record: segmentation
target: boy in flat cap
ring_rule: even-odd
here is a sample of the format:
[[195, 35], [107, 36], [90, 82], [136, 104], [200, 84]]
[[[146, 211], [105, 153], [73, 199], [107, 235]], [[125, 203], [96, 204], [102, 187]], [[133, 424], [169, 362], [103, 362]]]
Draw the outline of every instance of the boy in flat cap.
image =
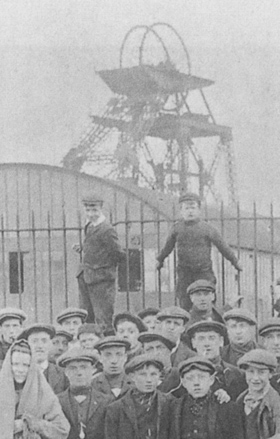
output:
[[149, 332], [153, 332], [157, 330], [159, 323], [157, 319], [157, 314], [158, 314], [160, 310], [156, 308], [151, 307], [149, 308], [144, 309], [138, 313], [138, 317], [141, 318], [144, 323], [147, 327]]
[[78, 244], [73, 247], [76, 252], [82, 252], [82, 262], [78, 271], [77, 275], [80, 294], [80, 306], [88, 311], [88, 323], [98, 323], [103, 330], [112, 328], [112, 319], [114, 311], [114, 307], [116, 288], [116, 280], [117, 266], [125, 257], [125, 252], [121, 249], [115, 229], [107, 222], [102, 210], [103, 202], [102, 198], [93, 195], [83, 197], [84, 210], [87, 222], [84, 230], [85, 236], [82, 248]]
[[79, 327], [77, 337], [79, 341], [81, 347], [89, 352], [91, 352], [96, 349], [95, 346], [97, 342], [99, 342], [103, 335], [101, 328], [97, 324], [89, 323], [85, 323]]
[[277, 359], [278, 365], [277, 363], [276, 373], [280, 373], [280, 317], [273, 317], [266, 321], [266, 323], [262, 324], [259, 329], [259, 334], [262, 338], [262, 342], [265, 349], [275, 355]]
[[58, 324], [72, 334], [73, 338], [70, 347], [79, 346], [79, 341], [78, 343], [77, 337], [78, 331], [80, 326], [87, 320], [88, 314], [86, 310], [81, 308], [69, 307], [64, 310], [57, 315], [56, 320]]
[[196, 354], [192, 351], [189, 347], [181, 338], [181, 337], [185, 330], [186, 325], [189, 320], [189, 313], [183, 309], [179, 307], [175, 306], [171, 306], [160, 311], [157, 317], [160, 322], [160, 330], [166, 337], [171, 339], [175, 343], [175, 347], [172, 351], [171, 356], [172, 367], [177, 367], [180, 362]]
[[58, 357], [68, 350], [69, 344], [73, 339], [73, 336], [69, 332], [64, 329], [60, 327], [59, 327], [55, 329], [55, 335], [52, 340], [52, 346], [49, 353], [49, 360], [55, 363]]
[[96, 344], [96, 348], [100, 355], [100, 361], [103, 367], [103, 371], [94, 378], [92, 382], [93, 387], [100, 392], [109, 396], [115, 400], [121, 398], [131, 387], [131, 380], [125, 373], [124, 367], [127, 360], [127, 353], [130, 348], [130, 343], [126, 340], [122, 339], [117, 336], [109, 336], [105, 337]]
[[199, 279], [191, 284], [187, 289], [186, 293], [190, 300], [191, 304], [190, 315], [190, 319], [188, 323], [188, 327], [194, 323], [204, 320], [208, 320], [217, 321], [221, 323], [225, 323], [223, 319], [219, 312], [215, 309], [214, 304], [216, 297], [216, 288], [214, 284], [208, 281], [203, 279]]
[[126, 393], [120, 400], [113, 403], [107, 408], [105, 427], [105, 439], [129, 439], [134, 438], [165, 439], [169, 439], [171, 434], [170, 427], [172, 416], [171, 407], [172, 397], [161, 393], [157, 389], [161, 372], [164, 366], [161, 360], [152, 355], [143, 354], [133, 358], [126, 366], [126, 372], [131, 375], [134, 383], [133, 388]]
[[18, 338], [27, 340], [30, 346], [32, 354], [39, 368], [45, 376], [47, 381], [53, 390], [55, 394], [57, 394], [65, 390], [69, 386], [68, 380], [61, 368], [49, 361], [49, 356], [52, 345], [52, 340], [55, 335], [55, 329], [52, 325], [34, 324], [23, 331]]
[[134, 357], [142, 353], [142, 348], [141, 344], [138, 339], [139, 334], [143, 332], [147, 331], [147, 328], [143, 321], [137, 316], [128, 312], [118, 313], [114, 318], [113, 325], [117, 336], [129, 342], [130, 344], [130, 348], [128, 352], [128, 362]]
[[144, 332], [139, 335], [139, 340], [142, 344], [143, 348], [143, 352], [150, 355], [154, 355], [161, 359], [164, 363], [164, 367], [161, 376], [160, 382], [157, 389], [164, 393], [168, 393], [180, 386], [180, 377], [179, 372], [177, 367], [172, 367], [171, 360], [171, 352], [176, 346], [175, 342], [160, 332]]
[[270, 379], [276, 367], [277, 363], [276, 357], [272, 354], [262, 349], [255, 349], [247, 353], [239, 359], [238, 366], [245, 370], [246, 380], [249, 388], [238, 397], [237, 404], [239, 405], [241, 416], [243, 422], [244, 434], [245, 439], [280, 439], [280, 397], [276, 391], [270, 386]]
[[218, 389], [224, 389], [230, 397], [234, 402], [237, 398], [247, 387], [244, 374], [236, 367], [223, 361], [220, 354], [220, 350], [224, 345], [224, 341], [227, 335], [226, 326], [219, 322], [207, 321], [201, 321], [190, 326], [187, 331], [191, 341], [192, 348], [196, 351], [198, 355], [204, 357], [208, 360], [211, 361], [215, 368], [215, 380], [212, 389], [214, 391]]
[[27, 316], [21, 309], [13, 308], [2, 308], [0, 311], [0, 325], [1, 329], [0, 348], [0, 366], [1, 366], [6, 355], [8, 350], [16, 339], [22, 330], [22, 323], [26, 320]]
[[215, 368], [213, 364], [203, 357], [196, 356], [182, 362], [179, 367], [182, 383], [186, 391], [182, 397], [176, 400], [174, 404], [175, 408], [173, 416], [173, 419], [170, 439], [193, 439], [197, 438], [210, 439], [243, 439], [243, 434], [242, 427], [238, 417], [239, 413], [236, 406], [233, 402], [224, 403], [220, 404], [211, 389], [215, 379]]
[[255, 335], [257, 322], [255, 316], [248, 310], [241, 308], [236, 308], [228, 311], [223, 315], [227, 327], [229, 342], [222, 350], [222, 359], [226, 362], [237, 366], [238, 359], [242, 357], [247, 352], [258, 347], [259, 347], [255, 340]]
[[105, 410], [112, 399], [94, 389], [91, 383], [94, 364], [95, 364], [99, 357], [88, 353], [80, 348], [74, 347], [61, 356], [58, 361], [59, 366], [64, 367], [70, 384], [68, 389], [58, 395], [59, 400], [63, 411], [71, 427], [68, 439], [91, 439], [93, 438], [104, 439], [104, 430]]
[[164, 247], [157, 258], [158, 261], [157, 268], [161, 269], [165, 259], [173, 250], [176, 244], [178, 257], [176, 294], [179, 299], [181, 308], [189, 310], [191, 306], [189, 299], [186, 295], [187, 288], [190, 284], [199, 279], [205, 279], [216, 285], [216, 278], [212, 268], [211, 251], [212, 244], [216, 246], [221, 253], [238, 271], [242, 270], [241, 266], [233, 252], [215, 228], [208, 223], [200, 219], [201, 213], [201, 203], [200, 199], [196, 194], [190, 193], [186, 193], [179, 198], [181, 219], [175, 223], [171, 230]]

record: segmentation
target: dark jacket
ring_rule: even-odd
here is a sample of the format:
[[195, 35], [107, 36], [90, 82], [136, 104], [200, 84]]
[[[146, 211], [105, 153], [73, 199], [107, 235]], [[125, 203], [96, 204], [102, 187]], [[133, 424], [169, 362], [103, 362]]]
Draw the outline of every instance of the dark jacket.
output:
[[[103, 394], [92, 389], [91, 398], [90, 404], [88, 412], [88, 419], [85, 430], [86, 438], [84, 439], [104, 439], [104, 428], [105, 414], [106, 408], [112, 399], [108, 397]], [[58, 395], [58, 396], [63, 412], [70, 424], [70, 431], [68, 439], [78, 439], [80, 431], [77, 411], [75, 409], [75, 400], [71, 393], [69, 388], [66, 391]]]
[[6, 355], [9, 348], [10, 348], [11, 344], [8, 343], [4, 341], [2, 337], [0, 339], [0, 358], [1, 364], [5, 358]]
[[[267, 439], [271, 437], [276, 434], [280, 434], [280, 397], [276, 391], [271, 387], [259, 405], [258, 410], [258, 419], [257, 417], [259, 436], [260, 434], [260, 439]], [[244, 398], [248, 392], [247, 390], [241, 394], [237, 400], [237, 404], [239, 408], [241, 415], [240, 417], [244, 420], [245, 419], [244, 406]]]
[[182, 268], [187, 267], [195, 271], [207, 270], [212, 267], [211, 254], [211, 245], [214, 244], [225, 258], [228, 260], [237, 268], [237, 259], [233, 252], [216, 229], [206, 222], [201, 220], [187, 222], [182, 219], [174, 224], [168, 237], [165, 245], [157, 259], [161, 264], [170, 253], [171, 253], [177, 243], [178, 267]]
[[159, 390], [163, 393], [171, 393], [173, 389], [177, 389], [180, 385], [181, 382], [180, 377], [179, 371], [177, 367], [171, 367], [166, 373], [163, 378], [162, 381], [158, 387], [158, 391]]
[[233, 347], [230, 343], [223, 347], [221, 351], [221, 356], [223, 360], [227, 363], [237, 366], [237, 363], [239, 359], [240, 358], [247, 352], [254, 349], [260, 348], [260, 347], [256, 342], [252, 340], [252, 341], [248, 343], [246, 347], [241, 347], [233, 348]]
[[[136, 412], [133, 400], [131, 394], [131, 389], [124, 397], [108, 406], [106, 415], [105, 428], [105, 439], [144, 439], [139, 437], [139, 434], [137, 424]], [[172, 416], [171, 409], [173, 398], [158, 391], [157, 392], [157, 439], [169, 439], [170, 435], [170, 427]]]
[[116, 277], [116, 265], [125, 257], [125, 253], [121, 249], [115, 229], [110, 224], [104, 222], [94, 227], [89, 227], [88, 224], [85, 228], [85, 236], [83, 244], [83, 259], [78, 271], [77, 278], [83, 271], [84, 275], [84, 279], [87, 284], [95, 283], [97, 284], [104, 281], [114, 281]]
[[[234, 402], [219, 404], [213, 394], [212, 394], [210, 399], [208, 408], [207, 425], [209, 434], [206, 439], [244, 439], [243, 434], [242, 422], [239, 419], [239, 410]], [[173, 402], [173, 412], [172, 410], [173, 417], [170, 439], [181, 439], [181, 426], [182, 414], [185, 398], [190, 398], [187, 392], [184, 397], [178, 399]]]
[[53, 390], [54, 393], [56, 394], [60, 393], [64, 391], [68, 388], [69, 384], [69, 383], [68, 379], [64, 373], [63, 369], [56, 365], [50, 362], [49, 363], [48, 367], [44, 372], [44, 374], [47, 380], [47, 381]]
[[241, 370], [234, 366], [225, 362], [222, 360], [220, 365], [217, 368], [216, 376], [215, 377], [215, 381], [212, 387], [212, 391], [214, 391], [221, 388], [225, 390], [231, 398], [231, 400], [236, 401], [237, 397], [243, 392], [247, 389], [247, 385], [245, 375]]
[[173, 367], [177, 367], [181, 361], [185, 360], [191, 357], [196, 355], [196, 353], [188, 347], [188, 345], [182, 341], [180, 341], [180, 342], [177, 349], [171, 354], [171, 362]]
[[93, 378], [92, 385], [94, 389], [104, 394], [109, 396], [114, 399], [119, 399], [131, 389], [132, 383], [128, 376], [124, 374], [122, 382], [122, 386], [120, 395], [117, 398], [112, 391], [109, 383], [104, 372], [102, 372]]

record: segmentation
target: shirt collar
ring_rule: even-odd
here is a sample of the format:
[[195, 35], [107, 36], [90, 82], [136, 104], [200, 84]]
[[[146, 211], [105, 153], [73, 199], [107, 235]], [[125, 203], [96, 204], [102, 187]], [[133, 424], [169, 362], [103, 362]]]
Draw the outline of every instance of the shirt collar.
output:
[[38, 365], [40, 369], [40, 370], [44, 372], [48, 367], [49, 363], [48, 360], [43, 361], [42, 363], [38, 363]]
[[104, 215], [105, 214], [101, 214], [97, 221], [96, 222], [90, 221], [92, 222], [87, 222], [86, 225], [87, 226], [91, 225], [95, 227], [103, 223], [106, 219]]

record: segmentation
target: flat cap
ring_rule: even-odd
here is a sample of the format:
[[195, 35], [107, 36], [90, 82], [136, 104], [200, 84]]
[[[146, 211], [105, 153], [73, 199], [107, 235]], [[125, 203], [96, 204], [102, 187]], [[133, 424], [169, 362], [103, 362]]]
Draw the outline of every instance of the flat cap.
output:
[[75, 317], [80, 317], [84, 323], [87, 318], [88, 314], [88, 312], [84, 309], [72, 307], [69, 307], [58, 314], [56, 318], [57, 323], [60, 324], [64, 320], [68, 318]]
[[73, 347], [64, 353], [58, 358], [57, 362], [58, 366], [64, 367], [69, 363], [72, 361], [88, 361], [94, 364], [98, 361], [99, 361], [99, 357], [98, 354], [93, 351], [90, 353], [87, 351], [79, 347]]
[[123, 320], [125, 321], [129, 321], [135, 324], [140, 332], [144, 332], [148, 329], [142, 320], [142, 319], [135, 315], [129, 312], [122, 312], [124, 313], [120, 313], [114, 316], [113, 323], [114, 328], [117, 329], [117, 326], [119, 322]]
[[280, 318], [278, 317], [274, 317], [269, 319], [259, 327], [259, 334], [260, 336], [264, 336], [271, 332], [276, 331], [280, 331]]
[[79, 328], [77, 333], [77, 337], [79, 340], [79, 336], [84, 333], [89, 333], [94, 334], [98, 337], [100, 337], [103, 335], [102, 330], [99, 325], [98, 325], [94, 323], [83, 323]]
[[16, 308], [8, 307], [6, 308], [2, 308], [0, 311], [0, 324], [1, 326], [3, 322], [8, 319], [17, 319], [21, 321], [22, 322], [26, 320], [27, 316], [25, 312], [20, 309]]
[[240, 368], [245, 369], [250, 366], [252, 366], [260, 369], [267, 368], [273, 371], [276, 369], [277, 365], [277, 359], [275, 355], [263, 349], [255, 349], [248, 352], [244, 355], [238, 360], [237, 364]]
[[199, 196], [195, 193], [189, 192], [185, 192], [187, 193], [182, 193], [179, 198], [179, 203], [181, 203], [187, 201], [193, 201], [198, 203], [199, 206], [201, 204], [201, 200]]
[[158, 320], [162, 321], [168, 318], [179, 318], [183, 319], [185, 323], [190, 320], [190, 316], [189, 313], [182, 308], [175, 306], [170, 306], [172, 307], [168, 307], [159, 312], [157, 316]]
[[55, 336], [64, 336], [69, 342], [73, 340], [73, 335], [63, 328], [63, 327], [60, 326], [55, 328]]
[[148, 332], [144, 332], [139, 335], [138, 339], [142, 344], [144, 343], [148, 343], [148, 342], [157, 340], [162, 342], [170, 351], [176, 346], [176, 343], [171, 340], [159, 332], [152, 332], [154, 333]]
[[188, 327], [186, 331], [190, 338], [192, 338], [196, 332], [202, 332], [213, 331], [225, 338], [227, 335], [227, 329], [225, 325], [219, 322], [215, 321], [211, 321], [203, 320], [205, 321], [200, 321], [195, 323]]
[[191, 284], [189, 286], [187, 289], [187, 295], [190, 295], [196, 292], [203, 291], [211, 292], [215, 292], [216, 290], [216, 288], [214, 284], [208, 281], [203, 279], [198, 279], [200, 280], [197, 280]]
[[103, 200], [102, 197], [98, 196], [97, 194], [89, 193], [90, 194], [85, 194], [82, 198], [82, 203], [85, 205], [89, 205], [93, 206], [97, 205], [101, 205], [103, 204]]
[[242, 320], [247, 322], [252, 325], [257, 325], [257, 321], [255, 316], [254, 315], [254, 314], [247, 310], [242, 308], [234, 308], [228, 311], [223, 314], [223, 319], [226, 321], [233, 319]]
[[23, 339], [27, 340], [29, 336], [33, 333], [40, 332], [45, 332], [49, 334], [51, 339], [55, 336], [56, 332], [54, 326], [48, 324], [44, 324], [36, 323], [26, 328], [21, 332], [17, 338], [19, 340]]
[[160, 310], [158, 308], [148, 307], [150, 308], [146, 308], [142, 310], [138, 313], [138, 317], [142, 319], [148, 316], [152, 315], [156, 315], [158, 314]]
[[114, 335], [115, 336], [109, 336], [105, 337], [99, 341], [95, 344], [95, 350], [96, 348], [99, 352], [102, 351], [104, 349], [112, 347], [125, 347], [126, 351], [128, 351], [129, 350], [131, 346], [130, 342], [126, 340]]
[[189, 371], [193, 369], [197, 369], [203, 371], [209, 372], [212, 376], [215, 372], [215, 367], [212, 362], [201, 356], [194, 356], [190, 358], [181, 362], [178, 367], [180, 375], [181, 376], [182, 376]]
[[158, 356], [149, 354], [142, 354], [134, 357], [125, 365], [125, 371], [126, 373], [130, 373], [136, 370], [140, 369], [146, 365], [150, 365], [151, 364], [158, 368], [159, 370], [163, 370], [164, 366], [164, 363]]

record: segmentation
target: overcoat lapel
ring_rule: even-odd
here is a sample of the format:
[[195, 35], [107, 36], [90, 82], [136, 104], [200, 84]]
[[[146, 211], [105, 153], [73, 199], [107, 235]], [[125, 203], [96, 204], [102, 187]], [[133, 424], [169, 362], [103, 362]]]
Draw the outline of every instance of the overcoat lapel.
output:
[[134, 403], [130, 393], [129, 391], [121, 400], [121, 401], [123, 405], [124, 411], [126, 415], [130, 421], [133, 427], [134, 433], [134, 439], [140, 439], [138, 430], [136, 414]]

